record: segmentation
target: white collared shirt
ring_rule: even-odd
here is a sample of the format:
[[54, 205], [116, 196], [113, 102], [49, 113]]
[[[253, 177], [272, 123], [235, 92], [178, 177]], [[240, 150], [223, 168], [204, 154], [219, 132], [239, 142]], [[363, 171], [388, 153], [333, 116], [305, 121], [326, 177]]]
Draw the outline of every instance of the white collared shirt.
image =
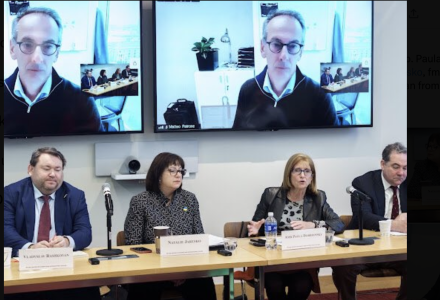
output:
[[[33, 236], [32, 243], [26, 243], [21, 249], [28, 249], [31, 244], [37, 244], [39, 226], [41, 210], [42, 210], [45, 201], [40, 198], [44, 195], [33, 185], [35, 201], [35, 217], [34, 232]], [[50, 195], [49, 204], [51, 220], [51, 227], [49, 235], [49, 239], [52, 239], [56, 235], [57, 235], [55, 227], [55, 192]], [[69, 247], [75, 249], [75, 244], [74, 239], [69, 236], [65, 236], [69, 239], [70, 244]]]
[[[381, 176], [384, 188], [385, 196], [385, 213], [384, 217], [388, 219], [391, 219], [393, 204], [393, 189], [391, 188], [391, 184], [385, 179], [382, 171]], [[400, 187], [400, 185], [399, 184], [397, 191], [397, 195], [399, 206], [399, 214], [401, 214], [400, 195], [399, 191]]]
[[267, 71], [265, 77], [264, 81], [263, 86], [264, 91], [272, 95], [275, 100], [274, 107], [276, 107], [278, 101], [282, 98], [292, 93], [294, 88], [294, 86], [296, 79], [296, 71], [293, 75], [286, 86], [286, 87], [283, 91], [279, 97], [273, 90], [268, 74], [268, 72]]
[[28, 112], [30, 112], [30, 108], [34, 105], [40, 100], [45, 98], [49, 95], [52, 84], [52, 75], [51, 75], [43, 86], [41, 90], [37, 96], [34, 101], [30, 100], [28, 96], [25, 93], [19, 77], [19, 72], [18, 72], [14, 87], [14, 94], [19, 97], [24, 99], [27, 104], [29, 105]]

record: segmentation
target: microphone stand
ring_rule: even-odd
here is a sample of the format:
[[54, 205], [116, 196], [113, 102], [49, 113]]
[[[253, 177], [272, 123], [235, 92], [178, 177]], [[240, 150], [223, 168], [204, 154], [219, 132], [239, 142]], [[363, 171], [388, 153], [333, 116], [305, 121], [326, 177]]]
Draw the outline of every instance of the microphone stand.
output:
[[113, 214], [113, 210], [112, 207], [108, 207], [106, 204], [107, 212], [107, 235], [108, 243], [108, 247], [109, 248], [96, 251], [97, 256], [98, 255], [107, 256], [118, 255], [123, 253], [124, 252], [120, 249], [112, 249], [111, 244], [111, 229], [112, 225], [111, 222], [111, 218]]
[[349, 244], [358, 245], [370, 245], [374, 244], [374, 240], [371, 238], [363, 238], [363, 212], [362, 207], [363, 201], [367, 201], [370, 199], [365, 199], [358, 194], [353, 193], [354, 195], [360, 202], [358, 214], [359, 222], [359, 238], [355, 238], [348, 240]]

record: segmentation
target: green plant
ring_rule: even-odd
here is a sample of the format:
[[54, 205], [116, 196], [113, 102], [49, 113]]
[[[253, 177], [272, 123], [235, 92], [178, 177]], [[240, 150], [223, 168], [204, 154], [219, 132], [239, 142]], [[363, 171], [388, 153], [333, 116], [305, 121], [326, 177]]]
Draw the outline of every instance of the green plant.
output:
[[194, 47], [190, 50], [200, 53], [203, 58], [206, 59], [207, 57], [207, 52], [215, 51], [217, 49], [213, 49], [211, 46], [214, 42], [214, 38], [210, 37], [212, 38], [207, 39], [204, 37], [201, 38], [203, 39], [199, 42], [195, 42], [194, 45]]

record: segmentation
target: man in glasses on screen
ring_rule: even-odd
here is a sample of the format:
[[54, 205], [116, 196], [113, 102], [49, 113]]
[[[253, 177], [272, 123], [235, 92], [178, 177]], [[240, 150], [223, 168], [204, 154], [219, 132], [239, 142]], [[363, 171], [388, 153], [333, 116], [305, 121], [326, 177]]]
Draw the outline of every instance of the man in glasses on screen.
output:
[[233, 126], [234, 129], [275, 129], [301, 127], [325, 127], [338, 126], [339, 123], [331, 97], [320, 88], [319, 83], [301, 73], [297, 65], [302, 55], [305, 39], [305, 21], [299, 12], [287, 10], [275, 10], [268, 15], [263, 25], [263, 34], [261, 42], [261, 56], [267, 60], [267, 65], [261, 73], [245, 82], [242, 86], [239, 94], [237, 110]]
[[12, 33], [10, 43], [10, 53], [13, 60], [17, 60], [18, 67], [10, 77], [6, 79], [4, 92], [5, 124], [4, 134], [17, 136], [54, 135], [90, 133], [101, 131], [101, 122], [99, 113], [93, 97], [88, 96], [80, 90], [79, 86], [59, 76], [52, 66], [57, 60], [60, 53], [63, 26], [58, 13], [49, 8], [27, 7], [19, 11], [12, 24]]

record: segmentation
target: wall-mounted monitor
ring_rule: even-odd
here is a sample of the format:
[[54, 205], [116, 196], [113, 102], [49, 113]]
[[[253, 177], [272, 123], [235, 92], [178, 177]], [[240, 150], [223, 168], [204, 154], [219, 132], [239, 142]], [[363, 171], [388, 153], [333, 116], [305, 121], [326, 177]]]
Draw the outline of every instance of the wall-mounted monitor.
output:
[[223, 130], [276, 130], [280, 129], [369, 127], [373, 126], [373, 1], [283, 1], [277, 2], [243, 1], [153, 1], [155, 76], [155, 132]]
[[4, 137], [13, 138], [99, 134], [132, 133], [142, 133], [144, 129], [142, 93], [142, 33], [142, 10], [140, 1], [4, 1], [4, 65]]

